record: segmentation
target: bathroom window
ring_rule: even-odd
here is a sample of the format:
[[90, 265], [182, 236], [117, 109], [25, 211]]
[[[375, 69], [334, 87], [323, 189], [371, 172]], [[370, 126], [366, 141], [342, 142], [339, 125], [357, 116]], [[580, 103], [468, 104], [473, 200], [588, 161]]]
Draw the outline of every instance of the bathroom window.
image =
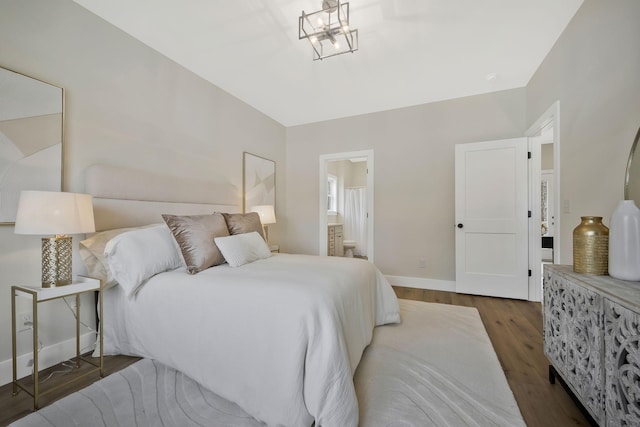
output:
[[335, 215], [337, 212], [337, 177], [333, 175], [328, 175], [327, 194], [327, 209], [329, 214]]

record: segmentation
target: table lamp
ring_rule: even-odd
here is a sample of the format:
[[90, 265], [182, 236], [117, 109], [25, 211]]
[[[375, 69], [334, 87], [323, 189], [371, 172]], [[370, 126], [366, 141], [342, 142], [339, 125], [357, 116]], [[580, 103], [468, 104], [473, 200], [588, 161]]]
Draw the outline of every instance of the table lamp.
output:
[[268, 236], [268, 225], [276, 222], [275, 214], [273, 205], [256, 205], [251, 208], [251, 212], [255, 212], [258, 213], [262, 225], [265, 233], [265, 239], [268, 244], [269, 239]]
[[72, 283], [72, 239], [70, 234], [81, 234], [95, 231], [92, 201], [92, 195], [61, 192], [35, 191], [21, 191], [14, 232], [18, 234], [33, 235], [55, 235], [42, 238], [42, 287], [53, 287], [65, 285]]

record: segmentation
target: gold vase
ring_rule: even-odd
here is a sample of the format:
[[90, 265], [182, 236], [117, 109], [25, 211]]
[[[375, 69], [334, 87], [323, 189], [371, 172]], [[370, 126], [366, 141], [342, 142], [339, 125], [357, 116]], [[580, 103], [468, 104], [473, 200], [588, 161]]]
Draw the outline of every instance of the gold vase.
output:
[[597, 275], [604, 275], [608, 274], [608, 252], [609, 230], [602, 222], [602, 217], [594, 216], [581, 216], [581, 223], [573, 230], [573, 270], [578, 273]]

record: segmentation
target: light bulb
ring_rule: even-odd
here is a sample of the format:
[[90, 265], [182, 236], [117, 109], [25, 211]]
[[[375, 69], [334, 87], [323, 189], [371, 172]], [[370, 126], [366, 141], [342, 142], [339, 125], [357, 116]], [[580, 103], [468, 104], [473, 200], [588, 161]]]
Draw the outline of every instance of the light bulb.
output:
[[312, 36], [310, 39], [311, 42], [313, 43], [317, 43], [318, 40], [316, 36]]
[[348, 25], [344, 25], [342, 28], [342, 31], [345, 33], [349, 31], [349, 27]]
[[318, 17], [317, 21], [318, 25], [323, 26], [324, 24], [324, 22], [322, 18], [320, 17]]

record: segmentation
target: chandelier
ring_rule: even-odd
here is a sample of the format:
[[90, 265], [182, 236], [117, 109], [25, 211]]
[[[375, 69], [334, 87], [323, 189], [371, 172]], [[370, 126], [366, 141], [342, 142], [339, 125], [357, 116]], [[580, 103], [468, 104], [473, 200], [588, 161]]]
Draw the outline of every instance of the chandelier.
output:
[[350, 29], [349, 22], [349, 2], [342, 3], [338, 0], [323, 0], [322, 5], [322, 10], [308, 14], [303, 11], [299, 19], [299, 39], [307, 39], [310, 43], [313, 49], [313, 59], [316, 60], [338, 55], [349, 52], [354, 52], [358, 50], [358, 29]]

